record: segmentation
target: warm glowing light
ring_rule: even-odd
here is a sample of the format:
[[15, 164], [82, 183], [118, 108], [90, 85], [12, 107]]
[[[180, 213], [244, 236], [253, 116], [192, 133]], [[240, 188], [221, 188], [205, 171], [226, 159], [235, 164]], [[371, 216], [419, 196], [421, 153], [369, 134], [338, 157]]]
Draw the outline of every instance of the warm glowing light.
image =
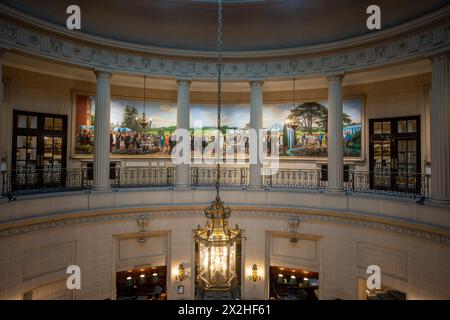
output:
[[228, 289], [232, 286], [232, 282], [236, 277], [236, 242], [241, 239], [241, 232], [239, 228], [233, 229], [229, 228], [228, 221], [231, 211], [229, 208], [225, 208], [222, 202], [218, 196], [210, 207], [205, 210], [205, 214], [207, 218], [206, 226], [202, 228], [199, 226], [195, 233], [195, 237], [197, 245], [199, 267], [197, 278], [204, 289], [213, 290], [224, 290]]
[[259, 271], [257, 266], [255, 263], [252, 267], [251, 275], [249, 276], [249, 280], [251, 280], [255, 282], [259, 280], [261, 280], [261, 276], [259, 275]]
[[176, 277], [175, 275], [176, 280], [177, 280], [181, 282], [187, 279], [188, 278], [184, 265], [181, 263], [178, 268], [177, 273]]

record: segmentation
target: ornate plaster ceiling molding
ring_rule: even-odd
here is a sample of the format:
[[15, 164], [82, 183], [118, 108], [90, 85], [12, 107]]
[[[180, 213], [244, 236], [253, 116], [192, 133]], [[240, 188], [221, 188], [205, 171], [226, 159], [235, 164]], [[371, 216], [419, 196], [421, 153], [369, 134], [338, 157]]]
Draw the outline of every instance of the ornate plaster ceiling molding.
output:
[[[41, 25], [35, 20], [26, 19], [22, 16], [15, 16], [3, 11], [0, 15], [0, 45], [13, 50], [83, 67], [107, 69], [116, 72], [135, 74], [150, 74], [156, 77], [173, 77], [186, 76], [196, 79], [214, 79], [216, 75], [216, 67], [214, 61], [202, 57], [201, 52], [197, 58], [175, 57], [171, 55], [162, 56], [157, 54], [147, 53], [153, 51], [127, 47], [119, 43], [115, 46], [111, 41], [92, 41], [73, 34]], [[224, 77], [229, 80], [246, 80], [253, 77], [277, 79], [316, 75], [321, 76], [334, 73], [361, 70], [403, 62], [412, 61], [450, 50], [450, 6], [443, 9], [426, 23], [421, 18], [420, 29], [412, 33], [403, 33], [393, 38], [384, 39], [379, 35], [374, 34], [375, 40], [368, 46], [365, 38], [362, 46], [358, 46], [356, 41], [351, 48], [343, 50], [338, 45], [339, 51], [325, 53], [318, 51], [314, 54], [300, 54], [274, 59], [272, 55], [268, 55], [266, 61], [260, 59], [256, 61], [231, 59], [225, 64]]]
[[[359, 227], [365, 227], [373, 229], [401, 234], [439, 243], [446, 245], [450, 245], [450, 237], [448, 232], [433, 231], [433, 229], [423, 227], [419, 225], [410, 224], [387, 220], [368, 218], [352, 214], [344, 213], [338, 213], [316, 212], [297, 209], [295, 213], [290, 209], [277, 208], [279, 209], [249, 210], [234, 210], [233, 216], [272, 217], [288, 218], [296, 215], [300, 218], [300, 222], [313, 222], [333, 224], [341, 224]], [[73, 225], [92, 223], [99, 223], [107, 221], [135, 221], [136, 219], [144, 217], [148, 219], [157, 218], [183, 217], [190, 216], [203, 216], [202, 210], [196, 209], [185, 209], [161, 210], [145, 208], [139, 209], [129, 209], [111, 210], [108, 212], [90, 212], [86, 214], [74, 214], [53, 216], [43, 221], [15, 223], [13, 226], [0, 227], [0, 238], [3, 238], [38, 231]]]

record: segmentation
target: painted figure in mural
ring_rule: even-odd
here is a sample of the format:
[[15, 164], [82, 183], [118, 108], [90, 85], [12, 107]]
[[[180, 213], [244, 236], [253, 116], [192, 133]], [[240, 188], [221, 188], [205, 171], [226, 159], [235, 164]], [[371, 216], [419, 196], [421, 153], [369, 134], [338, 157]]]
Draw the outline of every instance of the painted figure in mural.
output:
[[[152, 124], [144, 128], [140, 124], [139, 120], [142, 113], [142, 102], [130, 100], [113, 100], [111, 102], [111, 120], [110, 149], [112, 154], [121, 155], [151, 155], [157, 157], [168, 157], [175, 146], [177, 141], [172, 141], [176, 126], [176, 104], [170, 105], [163, 105], [159, 103], [151, 103], [152, 107], [147, 109], [148, 115], [152, 117]], [[279, 131], [279, 155], [286, 157], [326, 157], [328, 152], [327, 147], [327, 130], [328, 116], [327, 101], [302, 103], [293, 108], [291, 104], [281, 104], [264, 106], [263, 122], [267, 132]], [[85, 96], [77, 96], [76, 111], [75, 154], [80, 155], [93, 154], [95, 134], [95, 99]], [[343, 107], [343, 127], [342, 138], [344, 146], [344, 156], [349, 157], [361, 157], [361, 118], [362, 100], [358, 99], [344, 100]], [[200, 133], [192, 130], [191, 145], [193, 150], [196, 139], [200, 137], [203, 151], [211, 141], [215, 125], [216, 105], [191, 105], [191, 119], [202, 120]], [[233, 130], [237, 134], [246, 133], [250, 129], [249, 125], [250, 111], [247, 105], [226, 105], [224, 109], [224, 130]], [[228, 153], [241, 154], [240, 148], [248, 155], [249, 149], [248, 138], [243, 137], [242, 146], [231, 140], [224, 141]], [[266, 137], [266, 148], [270, 150], [274, 141]], [[194, 121], [191, 125], [196, 128]]]

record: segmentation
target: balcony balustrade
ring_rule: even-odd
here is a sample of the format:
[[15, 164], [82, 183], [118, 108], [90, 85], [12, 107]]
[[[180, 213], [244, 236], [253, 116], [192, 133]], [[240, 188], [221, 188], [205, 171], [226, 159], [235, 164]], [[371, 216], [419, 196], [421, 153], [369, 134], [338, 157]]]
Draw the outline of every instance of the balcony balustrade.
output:
[[[85, 168], [80, 169], [48, 170], [17, 170], [0, 172], [0, 194], [2, 198], [12, 199], [18, 196], [34, 194], [90, 190], [93, 184], [92, 172]], [[349, 194], [358, 193], [387, 195], [401, 197], [407, 197], [425, 200], [429, 197], [431, 176], [424, 174], [387, 173], [349, 170], [344, 173], [344, 190]], [[293, 190], [316, 192], [325, 192], [327, 185], [327, 171], [320, 169], [281, 169], [272, 175], [264, 175], [263, 180], [263, 187], [266, 191], [288, 189]], [[113, 189], [132, 188], [167, 187], [174, 187], [175, 168], [171, 167], [157, 168], [124, 168], [119, 167], [110, 169], [110, 184]], [[247, 188], [249, 181], [249, 171], [247, 167], [227, 168], [221, 168], [220, 186], [225, 188], [230, 187]], [[190, 171], [191, 187], [214, 187], [216, 183], [217, 172], [215, 167], [192, 167]]]

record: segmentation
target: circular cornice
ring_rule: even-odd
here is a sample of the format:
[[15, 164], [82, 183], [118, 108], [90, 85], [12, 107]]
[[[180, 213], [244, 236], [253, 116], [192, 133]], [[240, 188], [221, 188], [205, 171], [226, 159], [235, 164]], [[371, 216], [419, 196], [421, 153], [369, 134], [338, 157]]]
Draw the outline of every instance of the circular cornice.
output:
[[[224, 73], [225, 78], [229, 80], [247, 80], [251, 78], [287, 78], [314, 75], [326, 76], [331, 74], [364, 70], [402, 62], [413, 61], [450, 50], [450, 5], [438, 11], [403, 25], [366, 36], [328, 44], [294, 49], [262, 52], [240, 52], [227, 55]], [[21, 52], [88, 68], [104, 68], [115, 72], [137, 74], [148, 74], [164, 77], [188, 76], [194, 79], [212, 79], [216, 78], [215, 53], [157, 48], [129, 44], [68, 31], [60, 27], [46, 23], [0, 4], [0, 46]]]
[[[381, 0], [378, 4], [382, 10], [383, 29], [379, 31], [371, 31], [366, 28], [367, 6], [359, 0], [352, 0], [343, 2], [324, 0], [305, 1], [295, 0], [237, 1], [224, 1], [224, 48], [227, 55], [242, 58], [250, 56], [256, 57], [273, 53], [278, 57], [282, 54], [298, 54], [300, 50], [312, 48], [322, 51], [329, 46], [332, 51], [334, 45], [341, 47], [355, 40], [366, 38], [370, 40], [395, 30], [404, 23], [422, 17], [446, 5], [445, 0], [431, 0], [420, 3], [408, 3], [408, 0]], [[100, 41], [100, 43], [121, 43], [127, 48], [134, 48], [156, 54], [191, 55], [197, 57], [214, 57], [216, 48], [216, 1], [170, 0], [160, 0], [144, 1], [140, 0], [114, 1], [106, 7], [97, 1], [83, 0], [77, 1], [82, 13], [82, 31], [69, 31], [66, 27], [66, 6], [73, 3], [68, 0], [61, 0], [56, 3], [50, 0], [42, 0], [38, 2], [30, 0], [4, 0], [4, 6], [16, 16], [19, 14], [42, 25], [46, 24], [53, 30], [57, 27], [63, 32]]]
[[[284, 49], [229, 52], [224, 52], [225, 58], [234, 59], [244, 59], [277, 58], [289, 56], [322, 54], [330, 51], [343, 50], [352, 47], [361, 47], [371, 44], [410, 33], [416, 32], [422, 29], [428, 28], [436, 23], [449, 22], [450, 18], [450, 5], [439, 10], [406, 23], [374, 33], [338, 41], [330, 42], [323, 44]], [[167, 57], [192, 58], [209, 58], [215, 59], [217, 55], [216, 51], [198, 50], [188, 50], [167, 48], [124, 42], [96, 36], [76, 31], [70, 31], [63, 27], [32, 16], [8, 6], [0, 4], [0, 12], [7, 17], [15, 19], [23, 24], [27, 24], [33, 28], [37, 28], [43, 31], [66, 38], [97, 45], [98, 46], [109, 46], [119, 48], [123, 50], [140, 52], [153, 55], [159, 55]]]
[[[299, 217], [301, 222], [315, 222], [322, 223], [341, 224], [359, 227], [364, 227], [416, 237], [422, 239], [440, 243], [446, 245], [450, 245], [450, 233], [446, 230], [440, 229], [402, 221], [377, 217], [371, 217], [345, 212], [329, 212], [318, 210], [310, 210], [286, 208], [258, 208], [231, 206], [234, 216], [268, 217], [287, 218], [294, 216]], [[144, 216], [149, 219], [159, 217], [172, 217], [203, 216], [203, 206], [180, 207], [174, 206], [172, 207], [158, 207], [115, 209], [103, 211], [91, 211], [56, 215], [3, 224], [0, 224], [0, 238], [4, 238], [18, 235], [66, 226], [90, 223], [99, 223], [107, 221], [135, 220], [140, 217]]]

